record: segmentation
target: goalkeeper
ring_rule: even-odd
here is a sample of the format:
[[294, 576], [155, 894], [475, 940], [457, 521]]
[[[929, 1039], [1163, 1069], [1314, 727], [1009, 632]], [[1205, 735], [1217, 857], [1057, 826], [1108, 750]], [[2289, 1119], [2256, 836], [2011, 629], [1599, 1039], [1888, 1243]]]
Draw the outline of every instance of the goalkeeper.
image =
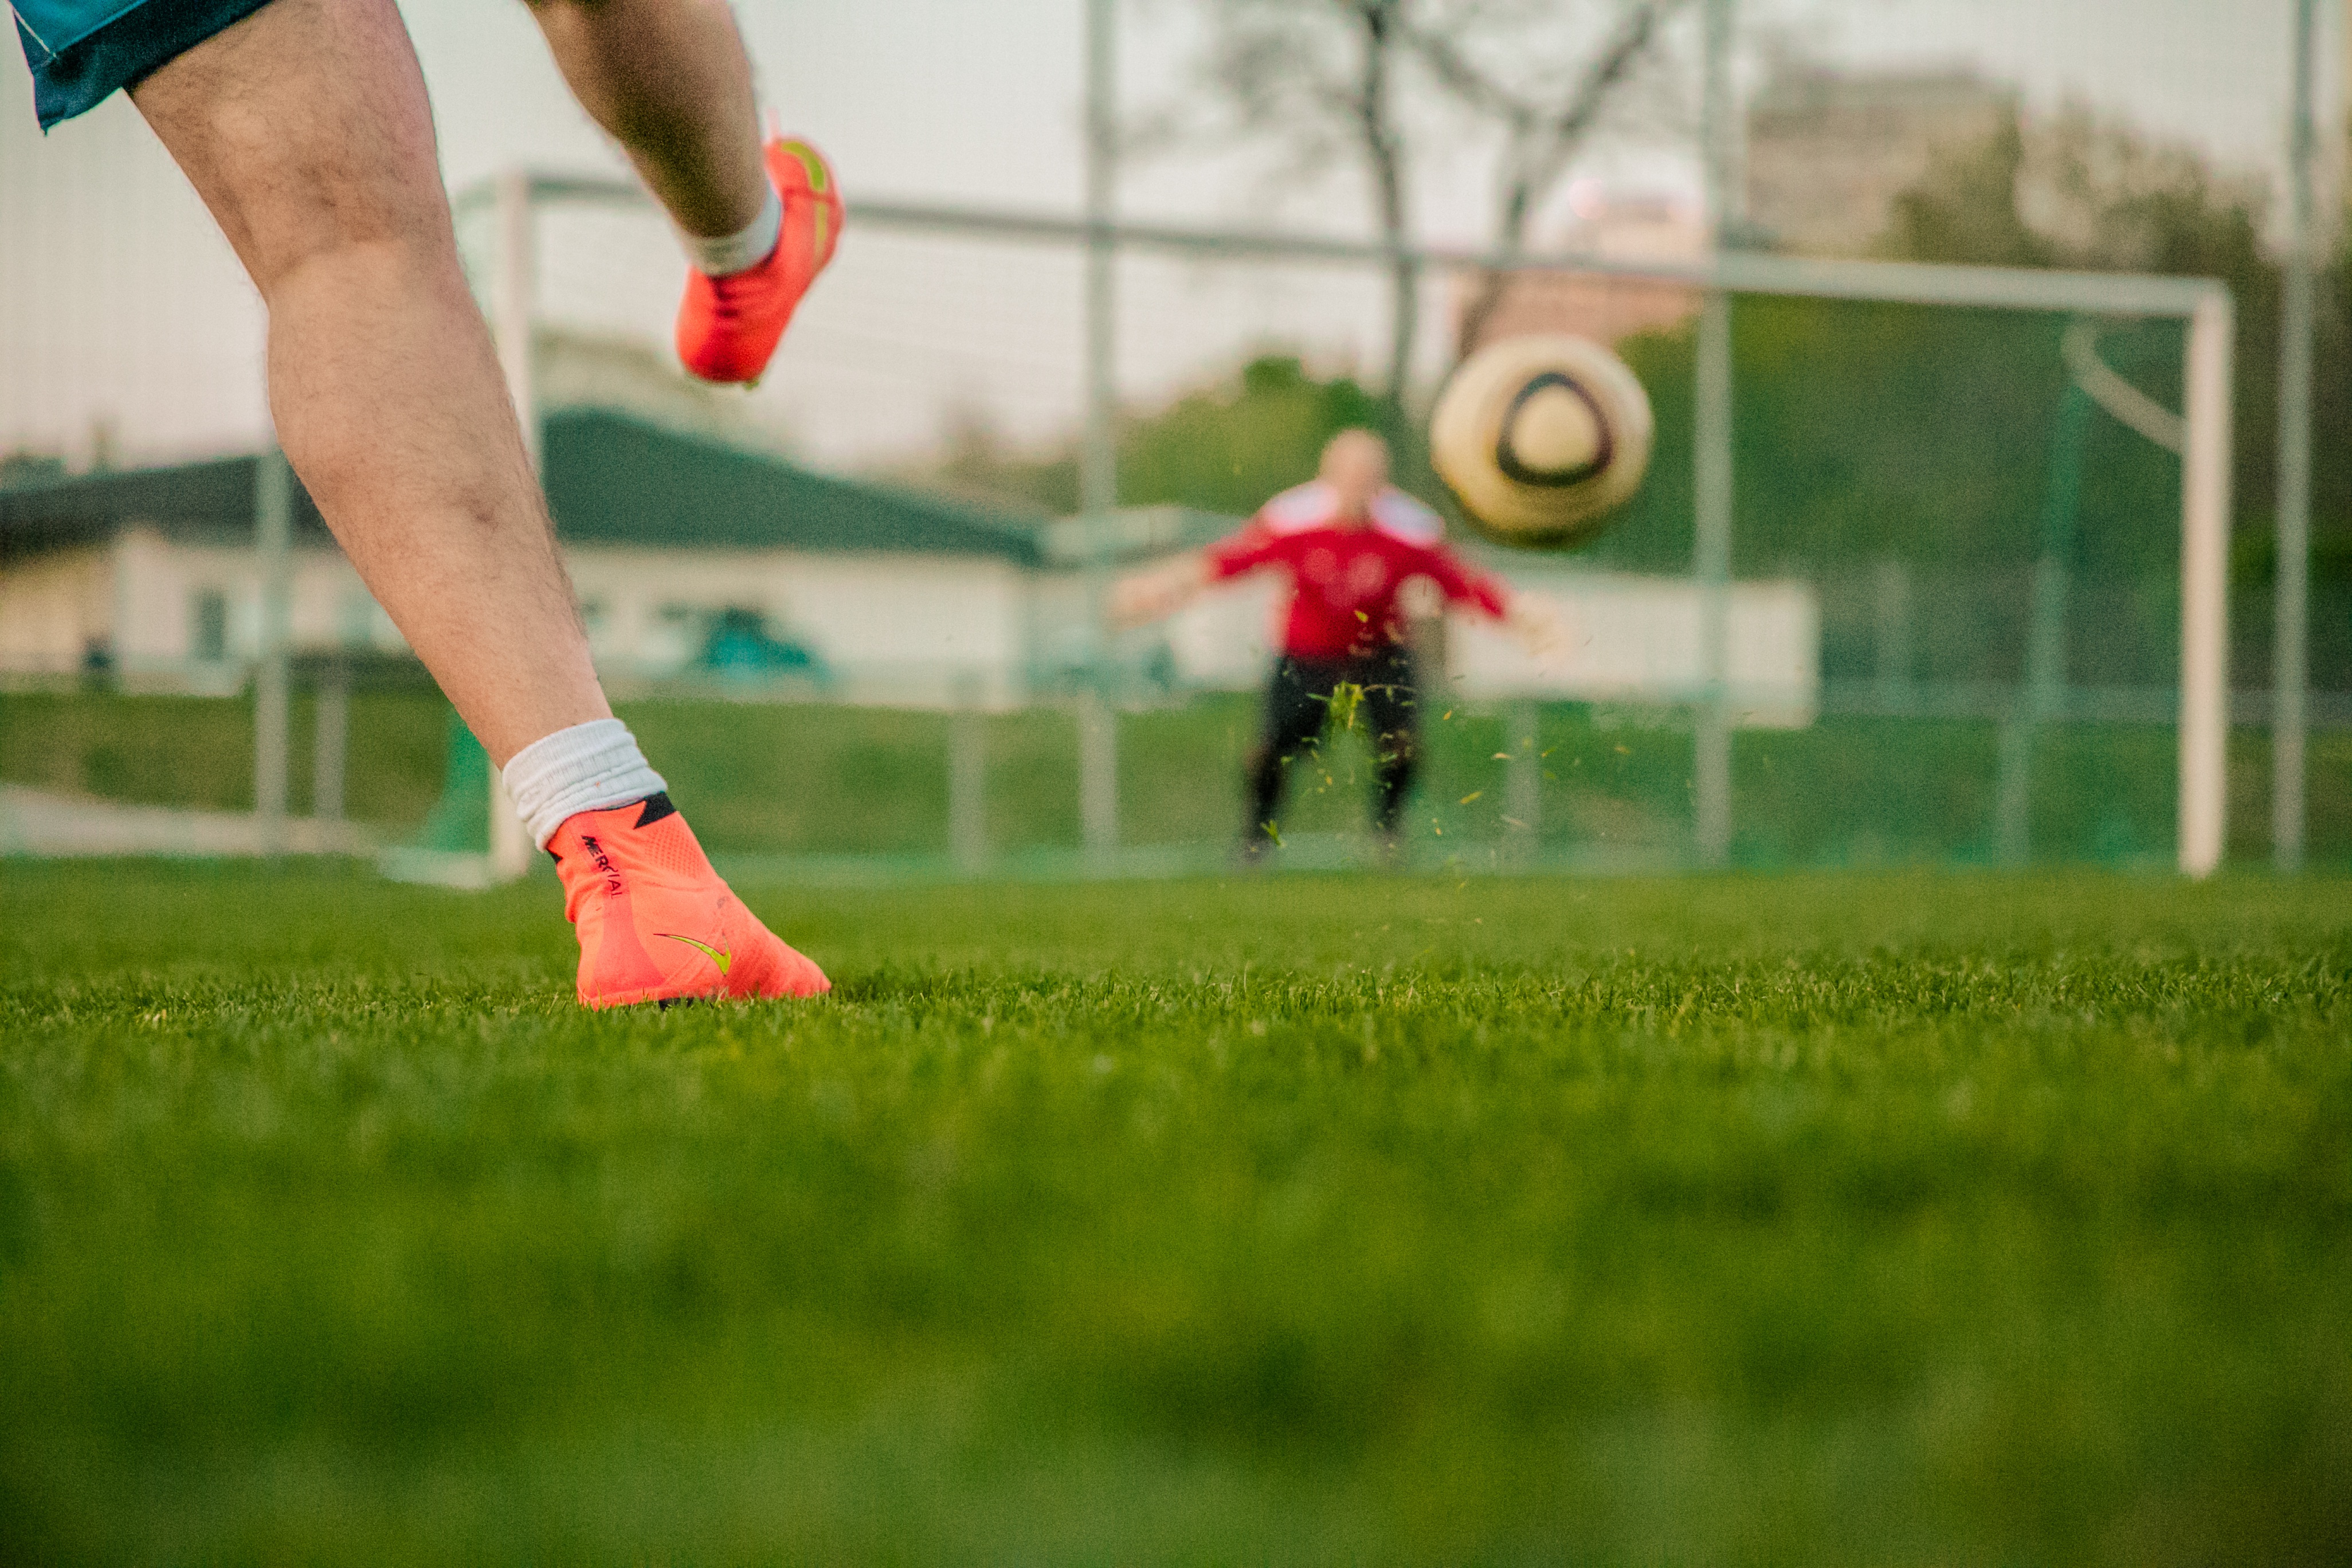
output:
[[1108, 607], [1115, 622], [1130, 626], [1171, 615], [1210, 584], [1268, 567], [1286, 572], [1293, 588], [1266, 695], [1263, 734], [1247, 763], [1243, 855], [1254, 862], [1278, 838], [1278, 814], [1288, 764], [1300, 751], [1316, 744], [1335, 713], [1350, 728], [1360, 709], [1369, 722], [1375, 757], [1374, 824], [1385, 856], [1395, 857], [1401, 819], [1419, 763], [1417, 684], [1407, 637], [1403, 594], [1409, 584], [1426, 581], [1450, 603], [1469, 606], [1508, 626], [1538, 658], [1554, 658], [1565, 647], [1564, 627], [1555, 606], [1467, 568], [1444, 547], [1439, 516], [1389, 483], [1389, 448], [1370, 431], [1351, 428], [1333, 437], [1322, 453], [1318, 479], [1276, 495], [1244, 529], [1210, 549], [1117, 584]]

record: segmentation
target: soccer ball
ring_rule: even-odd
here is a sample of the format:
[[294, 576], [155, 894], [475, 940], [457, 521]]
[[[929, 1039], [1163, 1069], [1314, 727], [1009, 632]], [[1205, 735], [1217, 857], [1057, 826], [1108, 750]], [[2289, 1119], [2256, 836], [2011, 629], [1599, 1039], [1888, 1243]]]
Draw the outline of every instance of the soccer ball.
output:
[[1477, 350], [1456, 367], [1440, 394], [1430, 428], [1431, 462], [1475, 528], [1498, 542], [1529, 548], [1563, 548], [1584, 542], [1639, 486], [1650, 458], [1654, 427], [1652, 410], [1641, 382], [1611, 351], [1594, 342], [1563, 333], [1507, 338]]

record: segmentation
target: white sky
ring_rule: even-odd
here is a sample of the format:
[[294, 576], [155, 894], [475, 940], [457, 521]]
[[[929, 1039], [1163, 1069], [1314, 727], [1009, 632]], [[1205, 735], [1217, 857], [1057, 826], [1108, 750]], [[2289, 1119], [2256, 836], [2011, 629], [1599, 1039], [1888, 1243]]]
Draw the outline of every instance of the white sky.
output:
[[[29, 78], [13, 55], [0, 66], [0, 451], [26, 447], [84, 456], [101, 420], [133, 460], [248, 447], [265, 438], [257, 304], [185, 184], [121, 97], [44, 140], [33, 128]], [[1079, 198], [1080, 0], [738, 0], [766, 99], [824, 146], [855, 195], [1069, 210]], [[1074, 411], [1078, 373], [1074, 270], [1057, 257], [853, 234], [755, 405], [823, 458], [919, 447], [949, 401], [980, 403], [1016, 435], [1055, 429]], [[1861, 62], [1968, 62], [2021, 87], [2036, 106], [2080, 98], [2240, 165], [2273, 163], [2283, 132], [2290, 0], [1748, 0], [1746, 16], [1816, 53]], [[523, 6], [513, 0], [403, 0], [431, 88], [453, 189], [509, 163], [620, 173], [622, 165], [570, 100]], [[1258, 341], [1294, 340], [1328, 361], [1370, 360], [1378, 338], [1374, 292], [1329, 273], [1134, 267], [1123, 278], [1120, 355], [1129, 393], [1160, 394]], [[1360, 231], [1364, 208], [1349, 184], [1275, 185], [1228, 158], [1164, 158], [1131, 174], [1121, 192], [1129, 214]], [[675, 296], [677, 260], [649, 221], [630, 233], [552, 230], [543, 244], [551, 311], [582, 322], [660, 334]], [[1190, 0], [1157, 0], [1126, 25], [1121, 89], [1131, 108], [1180, 93], [1199, 10]], [[1422, 228], [1433, 239], [1474, 239], [1486, 221], [1483, 187], [1467, 155], [1429, 160], [1418, 190]], [[1668, 184], [1687, 178], [1671, 148], [1599, 153], [1596, 173]], [[1441, 353], [1442, 300], [1432, 296], [1426, 353]]]

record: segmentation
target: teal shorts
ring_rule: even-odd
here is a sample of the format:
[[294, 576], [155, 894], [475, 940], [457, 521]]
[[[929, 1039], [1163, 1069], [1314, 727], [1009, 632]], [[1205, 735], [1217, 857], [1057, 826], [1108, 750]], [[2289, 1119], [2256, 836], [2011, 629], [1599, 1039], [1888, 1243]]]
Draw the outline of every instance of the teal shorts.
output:
[[132, 86], [155, 69], [267, 4], [268, 0], [9, 0], [22, 46], [35, 80], [37, 114], [43, 130], [89, 110], [118, 89]]

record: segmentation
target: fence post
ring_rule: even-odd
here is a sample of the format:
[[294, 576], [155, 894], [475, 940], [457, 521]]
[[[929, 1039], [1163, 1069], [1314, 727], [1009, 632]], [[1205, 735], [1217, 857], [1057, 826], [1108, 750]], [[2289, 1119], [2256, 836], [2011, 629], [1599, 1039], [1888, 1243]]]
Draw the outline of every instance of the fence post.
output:
[[341, 824], [345, 815], [345, 781], [351, 675], [347, 660], [338, 653], [323, 666], [315, 696], [312, 777], [312, 816], [321, 824]]
[[1091, 686], [1080, 693], [1076, 711], [1079, 753], [1081, 824], [1082, 838], [1088, 858], [1097, 864], [1106, 863], [1118, 843], [1117, 712]]
[[1887, 713], [1909, 711], [1914, 671], [1911, 583], [1908, 566], [1901, 558], [1889, 557], [1877, 562], [1873, 574], [1874, 660], [1879, 706]]
[[1541, 706], [1534, 699], [1520, 699], [1509, 704], [1506, 711], [1506, 751], [1509, 753], [1506, 783], [1506, 813], [1509, 820], [1511, 851], [1514, 858], [1529, 863], [1537, 858], [1540, 844], [1541, 751]]
[[256, 678], [256, 812], [260, 850], [273, 858], [286, 849], [289, 738], [288, 647], [290, 588], [291, 473], [281, 452], [273, 447], [260, 455], [256, 467], [255, 540], [258, 571], [258, 642]]
[[957, 868], [970, 875], [982, 869], [987, 858], [985, 714], [981, 710], [982, 695], [977, 677], [966, 675], [958, 679], [949, 722], [949, 802], [950, 851]]
[[2063, 718], [2065, 704], [2067, 614], [2076, 530], [2083, 454], [2095, 403], [2079, 381], [2065, 391], [2058, 414], [2042, 513], [2040, 548], [2028, 591], [2028, 633], [2023, 674], [2000, 732], [2000, 773], [1996, 838], [2002, 864], [2021, 867], [2032, 859], [2032, 802], [2034, 757], [2042, 727]]
[[1116, 0], [1088, 0], [1086, 15], [1086, 208], [1088, 226], [1085, 294], [1086, 426], [1081, 458], [1081, 508], [1089, 531], [1086, 595], [1092, 655], [1077, 708], [1082, 839], [1089, 860], [1101, 865], [1118, 842], [1117, 717], [1104, 699], [1112, 654], [1105, 624], [1105, 603], [1117, 501], [1116, 400], [1116, 251], [1111, 228], [1117, 195]]
[[2290, 875], [2302, 868], [2305, 834], [2305, 760], [2314, 310], [2314, 176], [2316, 143], [2315, 94], [2316, 0], [2297, 0], [2290, 157], [2290, 228], [2283, 289], [2278, 403], [2276, 539], [2272, 722], [2273, 752], [2273, 844], [2275, 868]]
[[1701, 687], [1694, 742], [1694, 831], [1700, 859], [1708, 866], [1721, 866], [1727, 858], [1731, 831], [1731, 739], [1728, 706], [1728, 583], [1732, 522], [1731, 353], [1728, 299], [1719, 291], [1708, 294], [1700, 322], [1696, 443], [1696, 515], [1694, 574], [1699, 587]]
[[[1727, 859], [1731, 831], [1731, 739], [1728, 706], [1728, 589], [1734, 510], [1731, 300], [1718, 287], [1706, 294], [1698, 330], [1696, 374], [1694, 575], [1700, 588], [1701, 696], [1694, 742], [1694, 830], [1699, 858], [1706, 865], [1719, 866]], [[1742, 208], [1730, 58], [1734, 24], [1734, 0], [1707, 0], [1704, 16], [1703, 150], [1711, 246], [1718, 260], [1737, 226]]]

